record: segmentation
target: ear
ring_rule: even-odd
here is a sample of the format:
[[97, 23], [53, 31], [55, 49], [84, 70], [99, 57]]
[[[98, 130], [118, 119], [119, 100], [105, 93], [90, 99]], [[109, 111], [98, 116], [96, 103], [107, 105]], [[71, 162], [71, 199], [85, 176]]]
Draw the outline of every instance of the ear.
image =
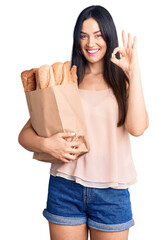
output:
[[125, 83], [126, 81], [126, 87], [127, 95], [129, 98], [129, 84], [126, 80]]
[[129, 88], [129, 83], [126, 81], [125, 80], [126, 84], [126, 89], [128, 92]]

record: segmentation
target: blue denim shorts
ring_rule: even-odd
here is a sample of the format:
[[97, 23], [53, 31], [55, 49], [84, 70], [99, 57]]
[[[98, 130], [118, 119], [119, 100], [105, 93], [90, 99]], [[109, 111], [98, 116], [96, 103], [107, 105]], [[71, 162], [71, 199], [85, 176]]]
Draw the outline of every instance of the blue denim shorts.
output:
[[50, 222], [58, 224], [67, 225], [78, 225], [86, 223], [90, 227], [102, 231], [113, 232], [126, 230], [127, 229], [134, 225], [134, 221], [132, 217], [131, 204], [130, 200], [130, 196], [128, 188], [126, 189], [102, 188], [98, 188], [86, 187], [72, 180], [69, 180], [59, 176], [54, 176], [50, 175], [49, 185], [48, 190], [47, 207], [43, 211], [43, 216]]

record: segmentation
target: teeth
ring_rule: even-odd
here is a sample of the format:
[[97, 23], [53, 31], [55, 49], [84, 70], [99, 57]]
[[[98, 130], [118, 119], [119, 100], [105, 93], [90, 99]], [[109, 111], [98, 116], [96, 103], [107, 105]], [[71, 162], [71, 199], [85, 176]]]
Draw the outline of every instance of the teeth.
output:
[[94, 53], [99, 51], [97, 50], [90, 50], [92, 51], [88, 50], [86, 50], [90, 53]]

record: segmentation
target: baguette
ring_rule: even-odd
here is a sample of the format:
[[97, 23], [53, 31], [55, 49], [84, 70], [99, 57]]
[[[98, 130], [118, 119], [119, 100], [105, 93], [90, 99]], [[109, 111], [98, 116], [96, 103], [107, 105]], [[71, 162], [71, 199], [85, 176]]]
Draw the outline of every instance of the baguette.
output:
[[37, 87], [41, 88], [40, 89], [46, 88], [50, 85], [48, 84], [52, 85], [53, 84], [52, 81], [54, 78], [51, 73], [51, 66], [47, 65], [42, 65], [38, 70], [36, 74], [37, 83]]
[[68, 84], [73, 82], [72, 79], [70, 69], [70, 61], [67, 61], [63, 63], [63, 77], [62, 84]]
[[36, 85], [36, 89], [39, 89], [40, 87], [39, 81], [38, 68], [37, 71], [35, 73]]
[[53, 71], [55, 83], [55, 85], [60, 85], [62, 83], [63, 77], [63, 63], [59, 62], [55, 62], [57, 63], [52, 64]]
[[48, 65], [44, 65], [39, 68], [32, 68], [31, 70], [27, 70], [21, 73], [21, 77], [24, 89], [25, 92], [30, 91], [37, 90], [35, 89], [40, 89], [56, 85], [72, 83], [77, 83], [77, 73], [76, 75], [77, 70], [77, 66], [75, 65], [74, 64], [70, 70], [70, 61], [67, 61], [63, 63], [59, 62], [52, 64], [52, 66]]
[[27, 70], [22, 72], [21, 75], [22, 82], [24, 89], [25, 92], [32, 91], [36, 89], [36, 83], [35, 74], [37, 70], [37, 68], [32, 68], [31, 70]]
[[49, 66], [49, 82], [48, 87], [53, 86], [55, 86], [55, 82], [53, 70], [52, 66]]
[[77, 66], [75, 65], [73, 65], [70, 71], [71, 71], [71, 75], [73, 83], [77, 83], [77, 78], [78, 80], [77, 73]]

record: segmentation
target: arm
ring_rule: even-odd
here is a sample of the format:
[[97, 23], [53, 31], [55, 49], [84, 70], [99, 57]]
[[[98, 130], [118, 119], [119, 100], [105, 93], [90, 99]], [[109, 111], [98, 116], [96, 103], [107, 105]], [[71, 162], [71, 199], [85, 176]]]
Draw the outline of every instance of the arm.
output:
[[[142, 88], [141, 80], [141, 76], [139, 68], [137, 53], [137, 39], [135, 36], [132, 44], [132, 41], [131, 34], [128, 34], [128, 41], [127, 41], [125, 33], [123, 30], [122, 34], [123, 44], [123, 48], [119, 47], [115, 48], [112, 55], [111, 60], [114, 63], [124, 70], [127, 77], [128, 77], [129, 81], [129, 88], [127, 89], [128, 93], [127, 108], [127, 113], [125, 121], [125, 127], [130, 134], [134, 136], [139, 136], [143, 134], [149, 123], [148, 115], [146, 110]], [[121, 55], [121, 59], [116, 59], [115, 55], [118, 51]]]
[[19, 144], [23, 147], [29, 151], [34, 152], [46, 152], [45, 142], [45, 138], [43, 137], [38, 136], [33, 129], [31, 125], [30, 119], [29, 119], [19, 134], [18, 139]]
[[127, 109], [127, 113], [125, 121], [125, 127], [130, 134], [134, 136], [139, 136], [143, 134], [145, 130], [148, 126], [149, 122], [149, 120], [145, 105], [142, 87], [140, 71], [139, 70], [137, 71], [132, 71], [128, 73], [127, 73], [130, 83], [128, 90], [128, 96]]
[[[20, 145], [29, 151], [36, 152], [42, 152], [47, 153], [51, 155], [55, 158], [67, 163], [71, 161], [76, 160], [78, 156], [80, 153], [79, 147], [80, 143], [79, 141], [71, 141], [69, 142], [64, 139], [74, 137], [74, 134], [71, 132], [64, 132], [55, 134], [49, 137], [41, 137], [36, 134], [31, 125], [30, 119], [29, 119], [21, 131], [18, 137], [18, 141]], [[57, 160], [53, 161], [50, 162], [54, 162], [56, 161], [57, 163]], [[49, 162], [49, 160], [47, 161], [45, 162]]]

